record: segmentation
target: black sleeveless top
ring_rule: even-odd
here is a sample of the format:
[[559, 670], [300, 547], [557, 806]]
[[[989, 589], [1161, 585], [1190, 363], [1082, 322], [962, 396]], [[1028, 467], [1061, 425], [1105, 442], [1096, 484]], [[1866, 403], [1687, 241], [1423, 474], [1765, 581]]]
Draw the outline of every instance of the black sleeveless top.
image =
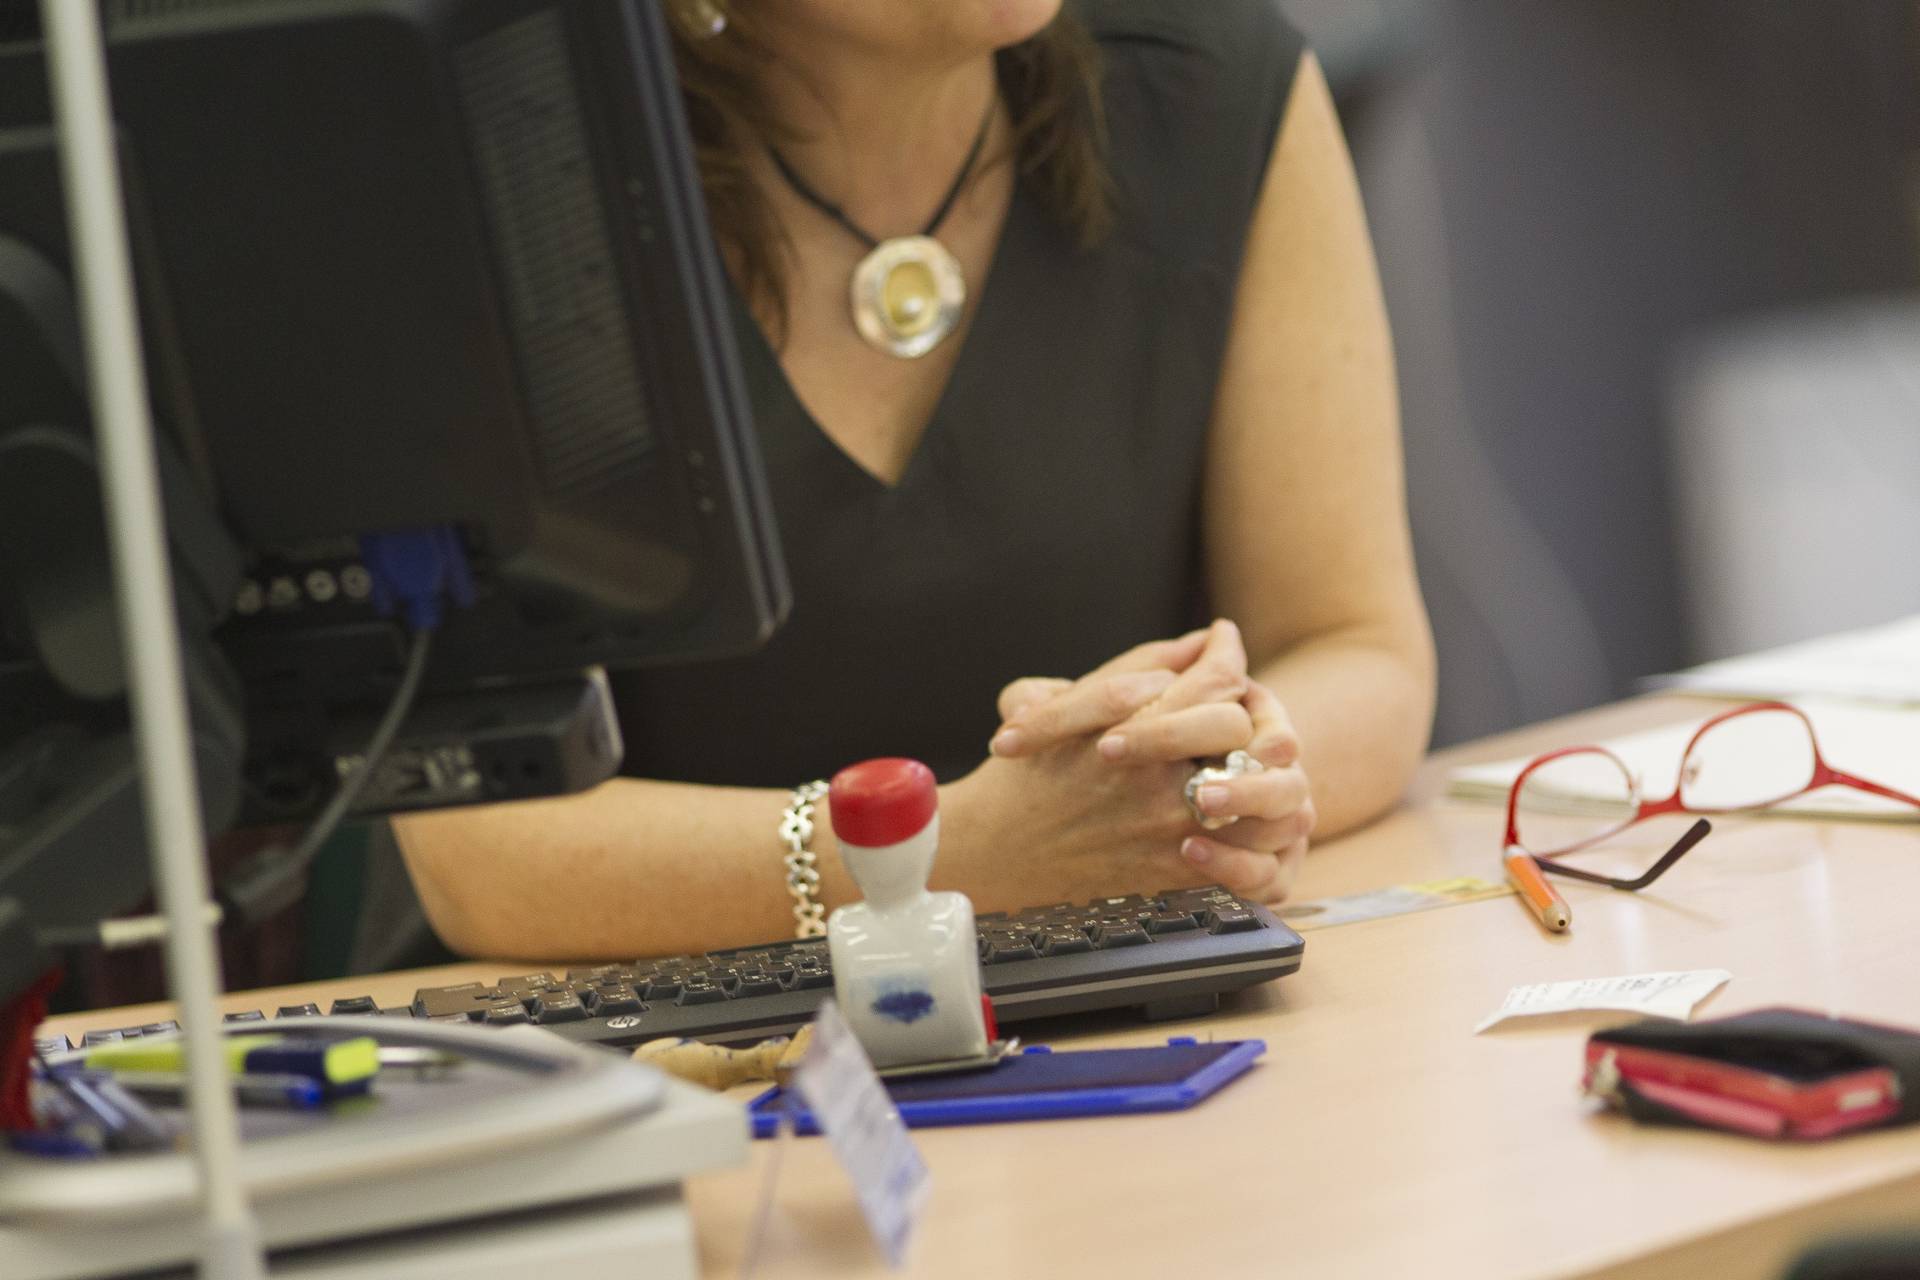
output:
[[1083, 252], [1017, 182], [1004, 229], [950, 380], [898, 485], [890, 488], [857, 465], [820, 430], [797, 399], [765, 339], [737, 305], [742, 355], [795, 601], [789, 621], [759, 653], [742, 659], [625, 674], [614, 681], [632, 776], [716, 784], [789, 787], [869, 756], [906, 755], [927, 761], [946, 782], [983, 760], [1001, 686], [1020, 675], [1076, 676], [1138, 642], [1179, 634], [1206, 616], [1197, 506], [1207, 432], [1245, 239], [1302, 48], [1271, 0], [1086, 0], [1076, 6], [1101, 44], [1118, 218], [1112, 235]]

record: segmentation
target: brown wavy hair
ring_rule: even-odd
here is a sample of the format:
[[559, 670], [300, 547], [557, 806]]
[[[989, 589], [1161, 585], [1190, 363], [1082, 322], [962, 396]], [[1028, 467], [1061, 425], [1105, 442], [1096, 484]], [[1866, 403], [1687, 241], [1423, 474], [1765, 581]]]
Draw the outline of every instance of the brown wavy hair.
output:
[[[749, 305], [778, 344], [787, 330], [786, 281], [790, 244], [748, 168], [748, 147], [789, 142], [793, 134], [759, 93], [756, 73], [773, 55], [758, 33], [752, 1], [725, 3], [726, 29], [712, 38], [702, 28], [716, 0], [667, 0], [674, 51], [710, 221], [721, 252]], [[1042, 205], [1082, 249], [1096, 244], [1110, 229], [1112, 214], [1105, 121], [1100, 98], [1101, 64], [1097, 43], [1078, 16], [1066, 10], [1034, 37], [995, 54], [997, 80], [1013, 124], [1011, 149], [1018, 173]]]

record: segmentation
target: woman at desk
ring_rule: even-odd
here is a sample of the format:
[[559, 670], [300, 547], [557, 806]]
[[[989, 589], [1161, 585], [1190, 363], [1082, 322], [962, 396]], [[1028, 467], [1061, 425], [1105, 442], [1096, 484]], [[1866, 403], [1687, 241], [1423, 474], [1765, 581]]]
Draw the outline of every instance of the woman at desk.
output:
[[[744, 358], [795, 596], [791, 620], [757, 655], [615, 679], [631, 774], [583, 796], [405, 819], [397, 832], [431, 922], [452, 947], [480, 955], [634, 956], [766, 941], [794, 932], [779, 829], [800, 785], [875, 754], [924, 758], [941, 777], [943, 844], [935, 882], [967, 891], [982, 910], [1211, 881], [1268, 902], [1285, 896], [1313, 832], [1336, 834], [1389, 808], [1424, 751], [1434, 669], [1406, 528], [1389, 339], [1357, 190], [1325, 81], [1271, 1], [1026, 0], [903, 6], [886, 0], [668, 0], [713, 229], [739, 295]], [[1244, 749], [1264, 767], [1186, 799], [1195, 760]], [[827, 907], [853, 896], [823, 819], [813, 843]]]

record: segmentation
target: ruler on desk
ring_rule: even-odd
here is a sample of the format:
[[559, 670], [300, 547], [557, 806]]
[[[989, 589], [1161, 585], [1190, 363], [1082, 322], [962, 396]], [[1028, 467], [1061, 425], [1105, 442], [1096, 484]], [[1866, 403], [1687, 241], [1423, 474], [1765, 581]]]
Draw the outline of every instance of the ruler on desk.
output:
[[1509, 885], [1481, 880], [1474, 877], [1458, 877], [1428, 882], [1394, 886], [1347, 895], [1282, 905], [1276, 913], [1293, 929], [1302, 932], [1507, 896], [1513, 892]]

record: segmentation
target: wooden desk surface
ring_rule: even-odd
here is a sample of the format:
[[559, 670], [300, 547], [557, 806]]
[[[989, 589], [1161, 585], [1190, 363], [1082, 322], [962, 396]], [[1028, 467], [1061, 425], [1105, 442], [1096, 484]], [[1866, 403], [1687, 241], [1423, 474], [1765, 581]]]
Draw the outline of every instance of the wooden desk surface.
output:
[[[1575, 1094], [1587, 1022], [1512, 1027], [1476, 1037], [1470, 1031], [1514, 983], [1721, 966], [1734, 974], [1703, 1015], [1784, 1003], [1920, 1026], [1919, 827], [1728, 819], [1655, 891], [1638, 896], [1565, 885], [1576, 919], [1570, 936], [1547, 937], [1513, 900], [1490, 901], [1313, 932], [1299, 973], [1231, 999], [1218, 1015], [1186, 1024], [1106, 1024], [1052, 1037], [1052, 1044], [1148, 1044], [1174, 1033], [1267, 1040], [1269, 1053], [1255, 1070], [1194, 1111], [1169, 1115], [920, 1131], [916, 1136], [933, 1175], [933, 1198], [911, 1273], [972, 1277], [1003, 1263], [1029, 1274], [1295, 1274], [1313, 1276], [1776, 1276], [1810, 1239], [1839, 1226], [1912, 1222], [1920, 1202], [1920, 1128], [1793, 1148], [1720, 1135], [1643, 1129], [1591, 1111]], [[1299, 895], [1318, 897], [1457, 874], [1497, 878], [1498, 810], [1439, 799], [1445, 768], [1701, 716], [1709, 704], [1673, 697], [1624, 703], [1435, 756], [1400, 813], [1312, 855]], [[887, 1275], [867, 1243], [848, 1187], [819, 1141], [797, 1140], [784, 1156], [769, 1260], [759, 1275]], [[694, 1179], [690, 1187], [708, 1273], [735, 1275], [771, 1144], [757, 1144], [749, 1167]], [[363, 992], [400, 1004], [417, 988], [525, 970], [525, 965], [484, 963], [226, 997], [228, 1008], [256, 1008]], [[48, 1029], [72, 1033], [165, 1017], [160, 1006], [57, 1019]]]

